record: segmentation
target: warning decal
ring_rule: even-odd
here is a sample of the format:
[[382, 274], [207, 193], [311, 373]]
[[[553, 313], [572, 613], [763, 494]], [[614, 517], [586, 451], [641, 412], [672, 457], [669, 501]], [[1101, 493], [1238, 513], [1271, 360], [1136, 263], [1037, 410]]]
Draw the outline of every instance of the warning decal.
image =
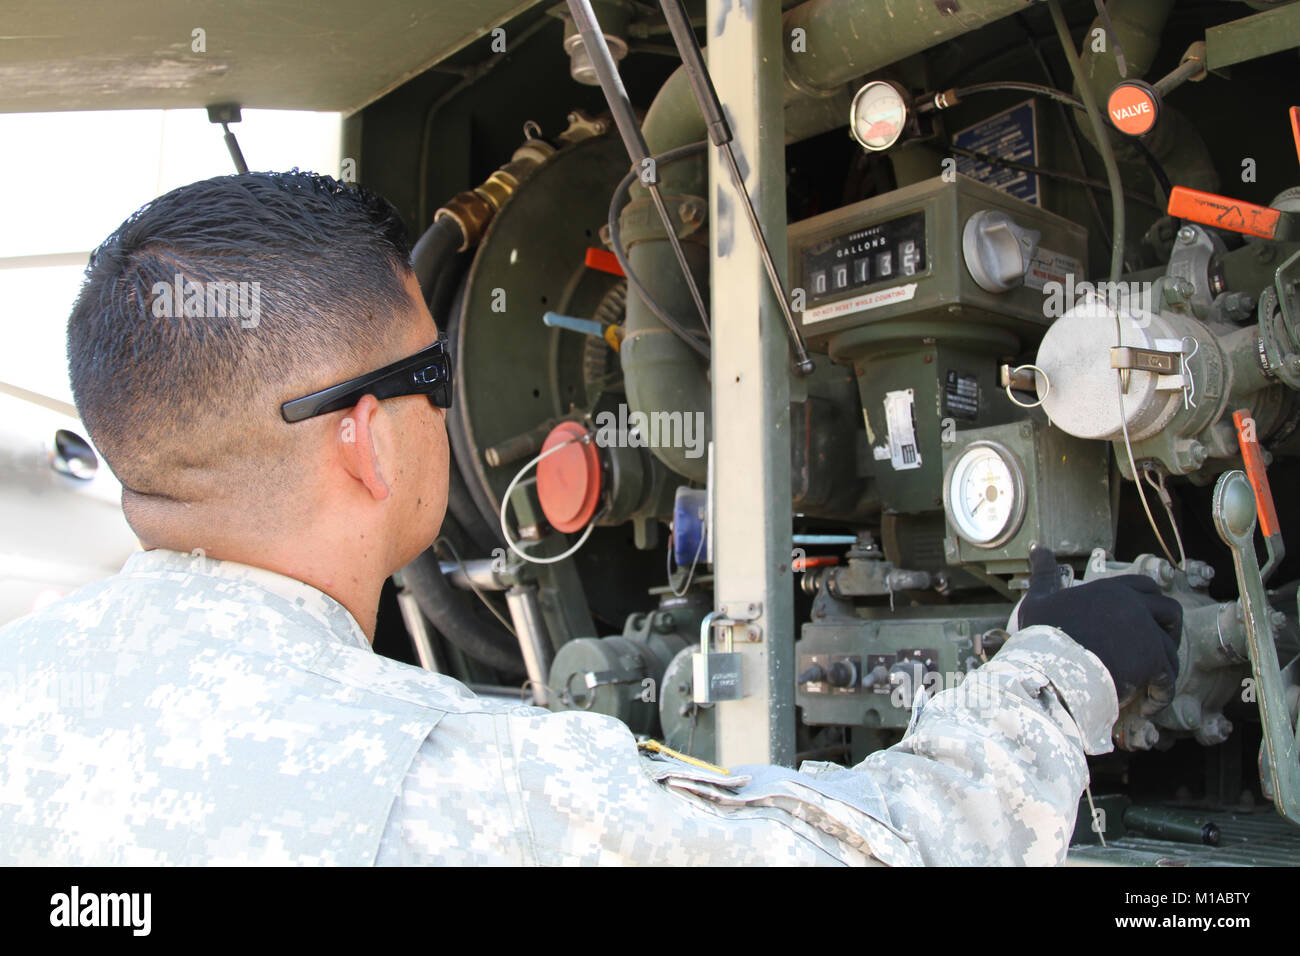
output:
[[922, 463], [916, 436], [914, 413], [914, 389], [886, 392], [884, 402], [888, 439], [889, 460], [894, 470], [920, 469]]

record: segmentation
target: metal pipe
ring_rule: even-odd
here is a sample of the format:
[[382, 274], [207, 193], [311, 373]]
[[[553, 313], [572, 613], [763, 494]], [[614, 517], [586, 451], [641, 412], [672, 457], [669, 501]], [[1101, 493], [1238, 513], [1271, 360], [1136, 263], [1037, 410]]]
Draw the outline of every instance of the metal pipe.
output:
[[[1155, 129], [1142, 140], [1175, 184], [1207, 191], [1217, 191], [1219, 180], [1204, 140], [1193, 124], [1180, 112], [1165, 105]], [[1108, 0], [1107, 7], [1116, 37], [1126, 56], [1129, 79], [1142, 78], [1149, 71], [1158, 51], [1163, 30], [1175, 0]], [[1122, 78], [1112, 45], [1098, 53], [1090, 42], [1079, 57], [1087, 85], [1097, 100], [1103, 103]], [[1135, 165], [1143, 162], [1142, 156], [1125, 135], [1109, 131], [1109, 138], [1121, 161]], [[1099, 148], [1099, 138], [1084, 114], [1076, 113], [1075, 120], [1082, 134], [1095, 148]], [[1088, 35], [1103, 25], [1099, 16], [1090, 26]], [[1082, 96], [1082, 85], [1076, 81], [1073, 92]]]
[[1216, 846], [1220, 844], [1220, 832], [1217, 824], [1180, 811], [1157, 807], [1147, 807], [1131, 806], [1124, 811], [1122, 819], [1125, 829], [1136, 831], [1148, 837], [1169, 841]]
[[706, 331], [709, 327], [709, 319], [700, 290], [686, 258], [673, 221], [664, 202], [653, 163], [648, 166], [649, 152], [604, 35], [601, 31], [589, 0], [568, 0], [569, 9], [633, 165], [638, 168], [654, 202], [683, 276]]
[[984, 0], [978, 3], [941, 3], [930, 0], [894, 0], [888, 3], [866, 3], [837, 0], [809, 0], [783, 14], [782, 29], [787, 101], [835, 94], [847, 82], [1024, 9], [1025, 0]]
[[772, 290], [780, 306], [795, 355], [795, 367], [803, 376], [812, 373], [814, 365], [808, 354], [797, 323], [792, 314], [785, 290], [734, 154], [731, 143], [732, 134], [696, 40], [679, 0], [661, 0], [661, 6], [687, 70], [694, 95], [709, 128], [711, 142], [722, 151], [735, 191], [740, 197], [752, 232], [759, 247]]
[[439, 566], [444, 576], [448, 578], [454, 587], [465, 590], [476, 588], [481, 591], [503, 591], [511, 587], [511, 583], [495, 570], [496, 559], [487, 558], [461, 562], [440, 562]]
[[395, 593], [403, 621], [410, 636], [420, 667], [434, 673], [440, 672], [432, 642], [432, 636], [425, 618], [414, 595], [402, 584]]
[[550, 698], [548, 683], [553, 650], [548, 639], [538, 600], [538, 588], [534, 585], [512, 587], [506, 593], [507, 606], [514, 624], [525, 666], [533, 690], [534, 702], [539, 706], [546, 706]]
[[481, 619], [467, 602], [476, 599], [455, 589], [443, 575], [431, 548], [424, 552], [401, 571], [403, 579], [424, 614], [447, 640], [468, 655], [506, 675], [518, 675], [521, 662], [518, 641], [495, 621], [489, 623]]
[[1112, 253], [1108, 278], [1112, 283], [1119, 281], [1123, 271], [1126, 212], [1117, 161], [1103, 125], [1093, 88], [1086, 83], [1084, 67], [1078, 55], [1058, 0], [1046, 0], [1068, 64], [1075, 78], [1077, 90], [1085, 106], [1094, 142], [1101, 154], [1112, 196]]

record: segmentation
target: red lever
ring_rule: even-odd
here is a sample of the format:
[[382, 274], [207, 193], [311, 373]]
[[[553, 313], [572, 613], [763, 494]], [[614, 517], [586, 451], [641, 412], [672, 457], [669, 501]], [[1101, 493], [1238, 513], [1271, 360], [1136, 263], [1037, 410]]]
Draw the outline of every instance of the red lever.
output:
[[587, 267], [603, 271], [621, 277], [626, 276], [617, 258], [612, 252], [592, 247], [587, 247], [584, 263]]
[[1290, 118], [1293, 135], [1293, 139], [1297, 150], [1297, 156], [1300, 160], [1300, 107], [1294, 106], [1289, 109]]
[[839, 556], [808, 556], [810, 557], [797, 558], [792, 561], [791, 570], [795, 572], [805, 571], [817, 567], [839, 565]]
[[1177, 186], [1171, 190], [1167, 211], [1169, 215], [1213, 227], [1220, 228], [1268, 239], [1276, 237], [1278, 223], [1282, 216], [1281, 211], [1213, 194]]
[[1273, 537], [1280, 529], [1260, 446], [1255, 433], [1255, 423], [1248, 410], [1239, 410], [1232, 413], [1248, 477], [1255, 495], [1261, 531], [1266, 538]]

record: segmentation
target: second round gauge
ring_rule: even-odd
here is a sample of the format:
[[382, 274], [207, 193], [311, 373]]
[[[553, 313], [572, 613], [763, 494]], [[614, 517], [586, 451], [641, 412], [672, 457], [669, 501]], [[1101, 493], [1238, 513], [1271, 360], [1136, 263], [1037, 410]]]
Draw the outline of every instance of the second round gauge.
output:
[[951, 466], [945, 484], [945, 498], [951, 520], [958, 533], [968, 541], [982, 547], [996, 547], [1010, 538], [1019, 527], [1024, 513], [1024, 480], [1019, 463], [1009, 451], [992, 442], [976, 442], [961, 453]]

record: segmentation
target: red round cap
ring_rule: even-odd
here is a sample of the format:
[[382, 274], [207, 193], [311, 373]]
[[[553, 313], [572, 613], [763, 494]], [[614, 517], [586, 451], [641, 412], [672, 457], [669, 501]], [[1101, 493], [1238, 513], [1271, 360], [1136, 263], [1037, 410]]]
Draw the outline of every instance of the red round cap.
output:
[[578, 531], [587, 525], [596, 511], [601, 490], [602, 474], [599, 453], [592, 442], [572, 441], [587, 435], [586, 429], [578, 422], [566, 421], [559, 424], [549, 433], [542, 447], [544, 453], [567, 441], [571, 441], [568, 446], [545, 457], [537, 465], [537, 490], [543, 512], [549, 523], [557, 530], [566, 533]]
[[1109, 116], [1112, 123], [1117, 129], [1129, 135], [1142, 135], [1150, 131], [1155, 125], [1159, 115], [1159, 98], [1154, 89], [1147, 84], [1140, 81], [1125, 81], [1116, 86], [1109, 96], [1107, 106]]

